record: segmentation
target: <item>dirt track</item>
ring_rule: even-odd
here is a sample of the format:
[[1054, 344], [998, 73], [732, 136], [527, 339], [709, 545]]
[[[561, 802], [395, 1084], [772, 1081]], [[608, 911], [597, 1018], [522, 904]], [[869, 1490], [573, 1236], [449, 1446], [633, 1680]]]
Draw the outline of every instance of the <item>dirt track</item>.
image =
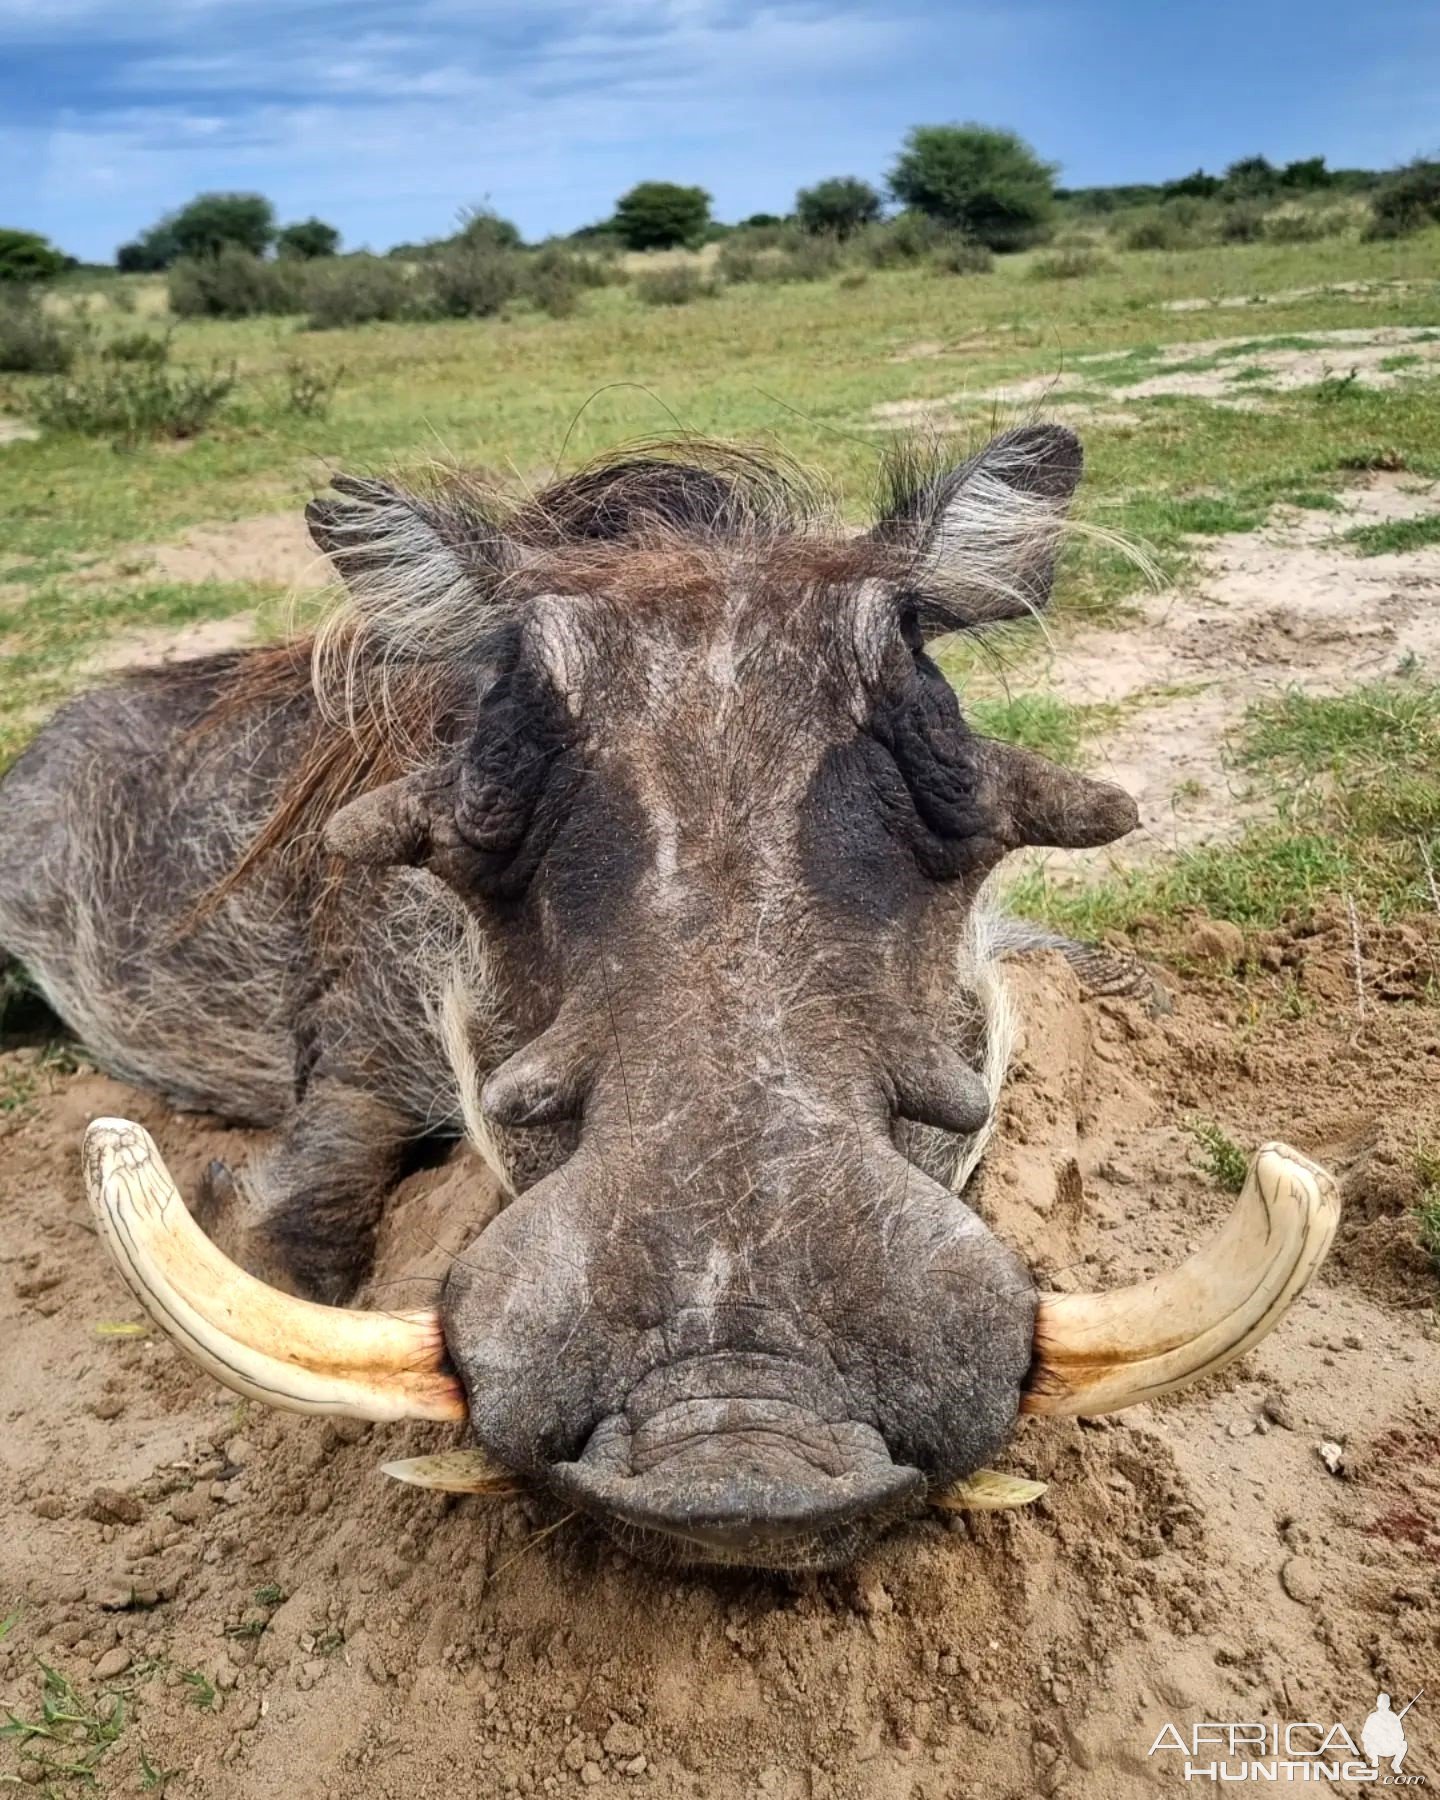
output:
[[[1318, 1288], [1263, 1347], [1205, 1389], [1096, 1425], [1030, 1423], [1007, 1464], [1053, 1484], [1031, 1512], [903, 1529], [849, 1576], [789, 1580], [663, 1576], [639, 1567], [574, 1522], [540, 1538], [551, 1517], [527, 1504], [445, 1500], [387, 1484], [378, 1463], [448, 1439], [440, 1428], [356, 1429], [246, 1411], [188, 1370], [164, 1342], [97, 1335], [97, 1325], [136, 1317], [87, 1226], [75, 1150], [89, 1116], [125, 1112], [151, 1125], [186, 1183], [212, 1154], [237, 1155], [234, 1134], [174, 1117], [104, 1077], [66, 1077], [8, 1135], [0, 1229], [0, 1385], [12, 1525], [0, 1546], [0, 1590], [26, 1609], [0, 1653], [0, 1697], [33, 1711], [37, 1654], [91, 1688], [133, 1689], [134, 1717], [101, 1765], [102, 1792], [137, 1792], [142, 1744], [154, 1770], [179, 1769], [172, 1793], [215, 1797], [605, 1792], [808, 1800], [941, 1800], [1050, 1793], [1105, 1800], [1163, 1785], [1146, 1752], [1166, 1720], [1336, 1717], [1357, 1731], [1378, 1687], [1413, 1692], [1434, 1665], [1440, 1609], [1440, 1361], [1433, 1275], [1415, 1241], [1413, 1145], [1440, 1132], [1440, 1030], [1419, 997], [1440, 966], [1440, 925], [1370, 934], [1365, 946], [1373, 1007], [1363, 1024], [1354, 1015], [1348, 927], [1337, 919], [1314, 935], [1266, 943], [1282, 971], [1187, 983], [1172, 1016], [1153, 1020], [1133, 1002], [1081, 1002], [1062, 968], [1024, 973], [1027, 1037], [983, 1202], [997, 1225], [1057, 1285], [1114, 1282], [1175, 1258], [1222, 1217], [1228, 1203], [1196, 1169], [1184, 1119], [1205, 1112], [1248, 1143], [1280, 1131], [1340, 1171], [1348, 1207], [1340, 1246]], [[381, 1257], [385, 1298], [419, 1293], [491, 1203], [482, 1172], [464, 1155], [404, 1188]], [[1288, 980], [1316, 1006], [1312, 1018], [1285, 1020], [1278, 1002]], [[1316, 1445], [1343, 1444], [1344, 1476], [1328, 1473]], [[1419, 1720], [1417, 1769], [1440, 1745]]]

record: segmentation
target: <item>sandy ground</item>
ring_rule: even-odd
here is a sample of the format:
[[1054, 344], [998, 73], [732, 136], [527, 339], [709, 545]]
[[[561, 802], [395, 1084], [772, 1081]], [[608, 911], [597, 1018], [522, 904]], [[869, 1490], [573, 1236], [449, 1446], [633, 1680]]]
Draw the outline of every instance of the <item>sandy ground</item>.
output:
[[[1431, 515], [1440, 509], [1440, 485], [1405, 476], [1374, 475], [1342, 493], [1340, 513], [1279, 508], [1262, 530], [1201, 540], [1198, 575], [1181, 587], [1140, 598], [1138, 617], [1109, 629], [1086, 628], [1064, 638], [1045, 669], [1045, 683], [1070, 702], [1122, 702], [1122, 722], [1094, 745], [1095, 767], [1136, 794], [1143, 830], [1086, 862], [1121, 865], [1235, 834], [1267, 804], [1231, 759], [1230, 740], [1249, 707], [1296, 687], [1329, 694], [1395, 672], [1410, 659], [1440, 667], [1440, 546], [1363, 558], [1339, 539], [1357, 525]], [[1027, 664], [1020, 679], [1028, 689], [1036, 672]]]
[[[1146, 1754], [1167, 1722], [1310, 1719], [1360, 1725], [1380, 1689], [1408, 1696], [1434, 1674], [1440, 1643], [1440, 1367], [1436, 1274], [1416, 1241], [1416, 1144], [1440, 1142], [1440, 917], [1361, 929], [1358, 969], [1348, 920], [1331, 917], [1251, 939], [1244, 983], [1222, 962], [1174, 980], [1175, 1009], [1157, 1018], [1132, 1001], [1082, 1000], [1064, 968], [1037, 962], [1018, 974], [1026, 1035], [978, 1203], [1049, 1286], [1106, 1286], [1175, 1262], [1221, 1220], [1229, 1202], [1197, 1167], [1189, 1121], [1204, 1115], [1248, 1147], [1278, 1134], [1336, 1168], [1347, 1206], [1339, 1244], [1316, 1286], [1267, 1342], [1203, 1388], [1094, 1424], [1036, 1420], [1020, 1430], [1003, 1466], [1052, 1483], [1028, 1512], [906, 1526], [845, 1575], [788, 1579], [658, 1574], [533, 1501], [448, 1500], [387, 1483], [377, 1465], [454, 1439], [441, 1428], [364, 1428], [265, 1414], [214, 1388], [152, 1335], [114, 1335], [138, 1316], [95, 1241], [80, 1192], [77, 1146], [90, 1117], [115, 1112], [148, 1124], [188, 1189], [211, 1156], [243, 1160], [246, 1136], [165, 1109], [96, 1073], [55, 1074], [26, 1048], [0, 1056], [0, 1416], [4, 1429], [0, 1596], [0, 1705], [37, 1717], [44, 1659], [91, 1697], [124, 1694], [127, 1720], [97, 1769], [102, 1794], [157, 1792], [149, 1769], [187, 1800], [411, 1800], [411, 1795], [647, 1793], [664, 1800], [1121, 1800], [1178, 1786], [1174, 1756]], [[1151, 708], [1104, 748], [1140, 785], [1151, 820], [1191, 764], [1171, 754], [1178, 734], [1215, 785], [1224, 726], [1258, 681], [1342, 683], [1434, 646], [1436, 566], [1422, 557], [1359, 559], [1325, 541], [1350, 520], [1307, 514], [1214, 546], [1203, 584], [1156, 601], [1138, 626], [1078, 639], [1053, 679], [1069, 697], [1115, 698], [1156, 682], [1210, 684]], [[389, 1304], [416, 1303], [496, 1203], [483, 1170], [460, 1152], [399, 1190], [384, 1233], [375, 1291]], [[1440, 1699], [1410, 1714], [1411, 1771], [1440, 1778]], [[1376, 481], [1349, 497], [1356, 518], [1433, 505], [1404, 482]], [[37, 1777], [30, 1746], [0, 1732], [0, 1776]]]
[[[150, 1124], [187, 1185], [211, 1155], [244, 1153], [234, 1134], [184, 1119], [95, 1074], [61, 1080], [6, 1132], [0, 1240], [0, 1404], [8, 1475], [0, 1592], [24, 1611], [0, 1650], [0, 1698], [23, 1715], [35, 1709], [39, 1656], [92, 1691], [127, 1692], [133, 1716], [99, 1768], [102, 1793], [137, 1792], [141, 1766], [179, 1771], [170, 1792], [200, 1797], [376, 1800], [434, 1794], [622, 1792], [728, 1800], [954, 1800], [1051, 1794], [1107, 1800], [1171, 1785], [1148, 1750], [1166, 1722], [1270, 1717], [1360, 1722], [1379, 1688], [1413, 1693], [1440, 1650], [1440, 1362], [1433, 1272], [1414, 1241], [1414, 1142], [1440, 1132], [1440, 1034], [1420, 996], [1440, 965], [1440, 924], [1366, 932], [1367, 1016], [1356, 1015], [1348, 926], [1338, 920], [1252, 946], [1277, 967], [1238, 987], [1225, 975], [1182, 986], [1169, 1017], [1111, 1000], [1081, 1003], [1066, 971], [1037, 965], [1022, 980], [1027, 1036], [980, 1199], [996, 1225], [1055, 1286], [1106, 1285], [1174, 1261], [1217, 1223], [1228, 1203], [1196, 1169], [1183, 1120], [1203, 1111], [1249, 1143], [1280, 1131], [1338, 1169], [1348, 1205], [1341, 1243], [1322, 1281], [1267, 1343], [1203, 1389], [1097, 1424], [1031, 1422], [1015, 1440], [1005, 1466], [1049, 1480], [1051, 1493], [1027, 1513], [902, 1528], [849, 1575], [790, 1579], [661, 1575], [633, 1564], [598, 1535], [528, 1504], [446, 1500], [386, 1483], [380, 1461], [450, 1441], [443, 1429], [333, 1426], [240, 1408], [153, 1338], [99, 1335], [136, 1314], [92, 1238], [75, 1153], [88, 1117], [118, 1111]], [[419, 1293], [493, 1203], [482, 1172], [463, 1155], [402, 1189], [382, 1249], [383, 1294]], [[1416, 1770], [1440, 1766], [1440, 1729], [1412, 1720]], [[1281, 989], [1305, 995], [1306, 1017], [1281, 1019]], [[0, 1745], [0, 1774], [22, 1768], [15, 1746]], [[1320, 1443], [1341, 1446], [1341, 1474], [1321, 1460]]]
[[[1396, 386], [1440, 359], [1440, 334], [1427, 327], [1342, 328], [1300, 334], [1308, 347], [1296, 348], [1283, 337], [1270, 346], [1263, 337], [1227, 337], [1171, 344], [1156, 352], [1156, 366], [1129, 382], [1106, 384], [1107, 402], [1066, 399], [1094, 385], [1093, 364], [1115, 363], [1114, 353], [1090, 353], [1073, 358], [1067, 366], [1007, 384], [984, 388], [962, 388], [938, 397], [881, 402], [870, 409], [868, 428], [920, 427], [945, 431], [958, 425], [958, 409], [979, 404], [1044, 410], [1047, 416], [1086, 418], [1112, 424], [1134, 419], [1123, 411], [1125, 402], [1161, 397], [1189, 397], [1249, 411], [1267, 406], [1266, 391], [1282, 392], [1330, 380], [1349, 381], [1380, 389]], [[1401, 367], [1389, 367], [1398, 356], [1416, 360]], [[1188, 366], [1219, 358], [1211, 367]]]

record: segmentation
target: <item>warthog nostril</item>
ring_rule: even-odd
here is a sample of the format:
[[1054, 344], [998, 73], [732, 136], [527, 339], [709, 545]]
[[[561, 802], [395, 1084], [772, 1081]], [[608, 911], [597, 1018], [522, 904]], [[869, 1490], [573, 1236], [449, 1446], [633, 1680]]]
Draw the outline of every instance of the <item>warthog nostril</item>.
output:
[[769, 1469], [757, 1460], [740, 1467], [707, 1456], [678, 1458], [642, 1475], [622, 1475], [585, 1461], [555, 1465], [550, 1474], [555, 1487], [579, 1505], [610, 1520], [708, 1547], [735, 1551], [823, 1533], [865, 1518], [895, 1516], [924, 1495], [926, 1481], [920, 1470], [888, 1463], [831, 1476], [788, 1457]]

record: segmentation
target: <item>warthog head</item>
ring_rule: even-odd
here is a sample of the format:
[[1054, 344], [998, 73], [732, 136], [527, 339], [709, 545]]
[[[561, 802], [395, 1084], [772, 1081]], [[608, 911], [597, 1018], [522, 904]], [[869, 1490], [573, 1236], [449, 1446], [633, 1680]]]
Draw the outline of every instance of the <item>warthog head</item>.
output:
[[958, 1194], [986, 1134], [1005, 1058], [1005, 1029], [976, 896], [999, 859], [1015, 846], [1104, 844], [1135, 823], [1128, 796], [974, 733], [926, 640], [1037, 610], [1047, 600], [1060, 520], [1082, 470], [1078, 441], [1060, 427], [1013, 430], [963, 465], [898, 483], [868, 535], [819, 528], [771, 469], [731, 454], [640, 455], [594, 468], [501, 520], [459, 492], [421, 500], [374, 482], [344, 481], [309, 516], [353, 596], [345, 656], [385, 667], [399, 695], [420, 671], [435, 727], [422, 766], [351, 801], [330, 820], [327, 847], [351, 861], [423, 868], [465, 908], [462, 999], [447, 1012], [451, 1056], [475, 1136], [520, 1191], [450, 1269], [438, 1317], [475, 1438], [498, 1466], [605, 1521], [641, 1548], [754, 1565], [826, 1566], [996, 1455], [1036, 1374], [1037, 1297], [1027, 1271]]

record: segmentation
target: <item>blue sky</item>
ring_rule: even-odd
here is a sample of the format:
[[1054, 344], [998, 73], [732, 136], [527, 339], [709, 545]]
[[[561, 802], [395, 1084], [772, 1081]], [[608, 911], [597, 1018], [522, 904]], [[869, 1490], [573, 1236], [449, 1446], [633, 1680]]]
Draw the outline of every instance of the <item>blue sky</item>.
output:
[[0, 222], [44, 231], [75, 255], [108, 259], [117, 244], [203, 188], [259, 189], [274, 199], [282, 220], [317, 213], [342, 228], [347, 245], [380, 247], [449, 231], [458, 208], [486, 197], [533, 237], [598, 219], [634, 180], [652, 177], [698, 182], [712, 192], [719, 218], [788, 208], [796, 187], [835, 172], [882, 178], [907, 126], [975, 117], [1019, 129], [1076, 184], [1161, 178], [1259, 151], [1276, 160], [1324, 152], [1333, 164], [1388, 166], [1440, 141], [1440, 4], [1431, 0], [960, 0], [764, 0], [622, 0], [614, 5], [522, 0], [0, 0]]

